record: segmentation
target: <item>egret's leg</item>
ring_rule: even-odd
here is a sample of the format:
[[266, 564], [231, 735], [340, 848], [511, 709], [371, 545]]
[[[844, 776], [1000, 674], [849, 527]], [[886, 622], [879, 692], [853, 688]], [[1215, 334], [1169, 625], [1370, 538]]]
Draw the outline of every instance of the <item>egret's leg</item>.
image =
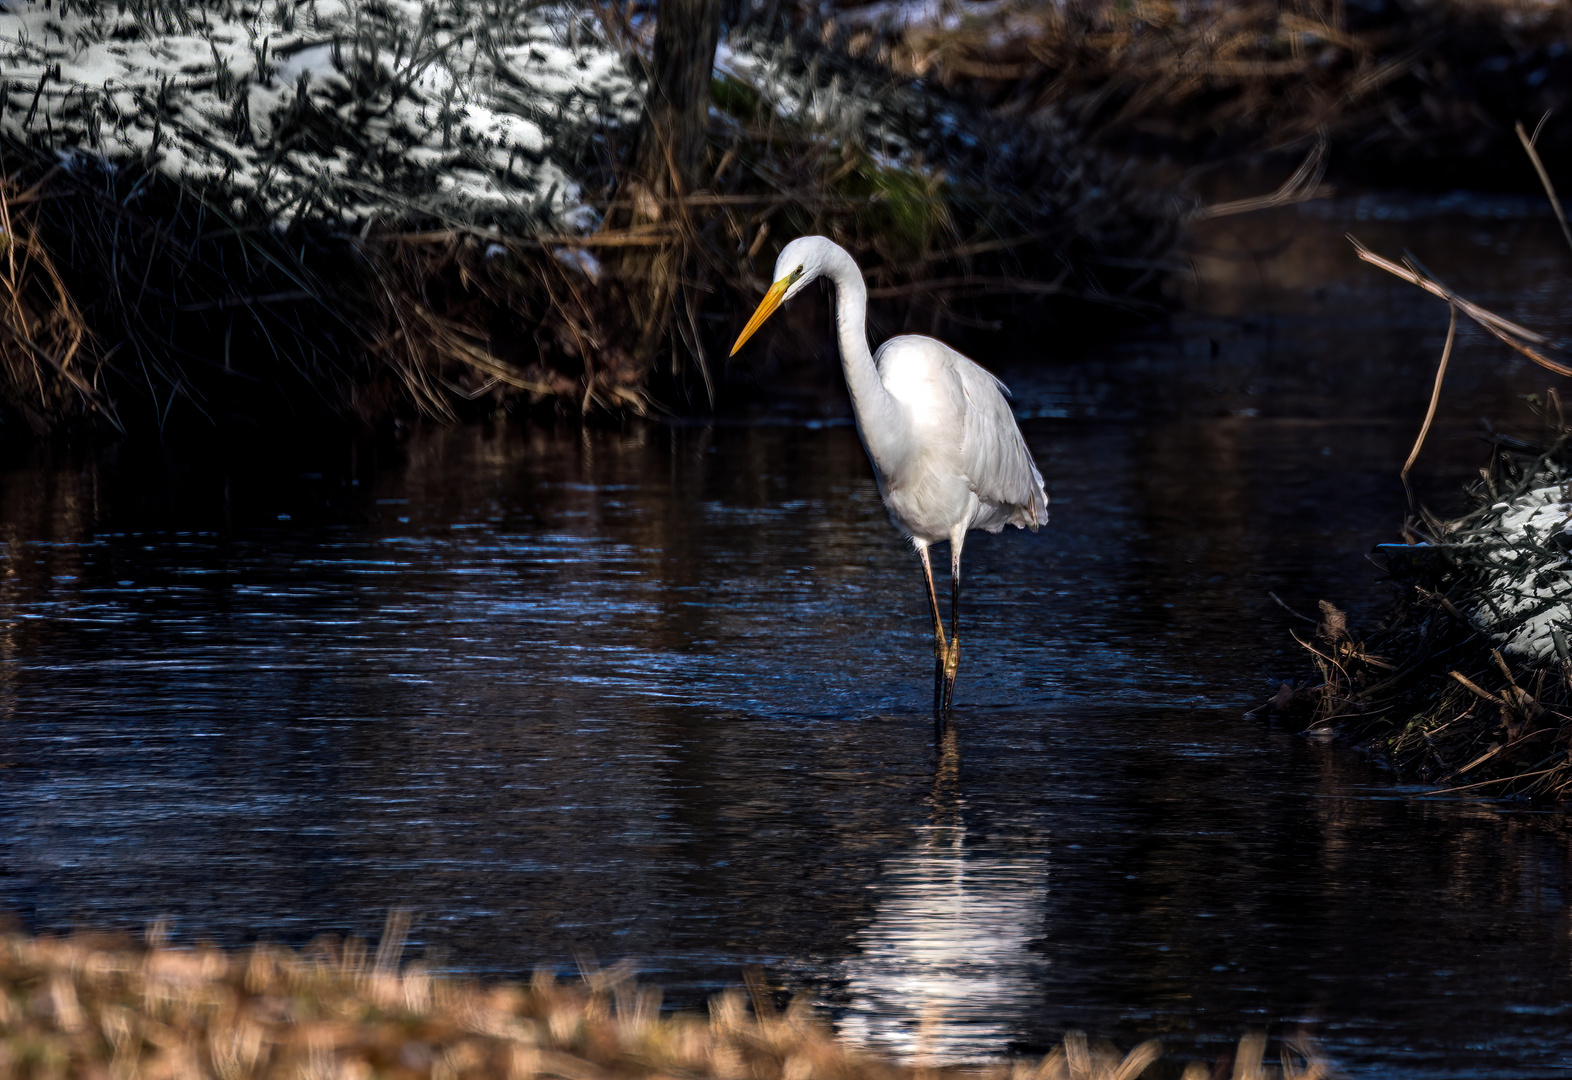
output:
[[952, 605], [950, 638], [945, 650], [943, 669], [944, 675], [941, 708], [946, 711], [950, 709], [953, 699], [954, 686], [958, 670], [960, 650], [959, 637], [959, 616], [961, 585], [961, 554], [966, 531], [963, 526], [952, 532], [950, 539], [951, 555]]
[[922, 567], [934, 622], [935, 646], [934, 706], [937, 713], [941, 709], [945, 666], [947, 654], [947, 644], [933, 579], [927, 542], [914, 540]]

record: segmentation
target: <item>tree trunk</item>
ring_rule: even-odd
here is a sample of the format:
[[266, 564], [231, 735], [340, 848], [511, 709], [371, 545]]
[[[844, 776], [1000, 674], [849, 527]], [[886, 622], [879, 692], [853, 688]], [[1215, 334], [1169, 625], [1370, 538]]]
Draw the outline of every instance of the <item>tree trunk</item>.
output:
[[621, 194], [633, 207], [619, 215], [617, 224], [644, 225], [660, 222], [670, 230], [669, 242], [657, 247], [629, 248], [618, 266], [637, 330], [636, 354], [645, 365], [652, 362], [671, 326], [682, 270], [688, 258], [688, 237], [692, 235], [682, 198], [703, 185], [713, 64], [720, 27], [721, 0], [659, 0], [653, 69], [631, 175]]
[[719, 35], [721, 0], [660, 0], [652, 77], [634, 170], [658, 200], [683, 196], [703, 182], [699, 172], [704, 160], [714, 58]]

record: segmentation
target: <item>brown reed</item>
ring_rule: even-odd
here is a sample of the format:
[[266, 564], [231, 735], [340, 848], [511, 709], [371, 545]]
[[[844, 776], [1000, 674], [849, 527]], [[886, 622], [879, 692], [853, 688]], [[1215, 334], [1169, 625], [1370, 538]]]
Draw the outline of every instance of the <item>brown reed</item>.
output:
[[0, 241], [5, 255], [0, 267], [0, 382], [35, 431], [46, 430], [52, 413], [94, 414], [118, 429], [120, 425], [113, 406], [102, 392], [101, 378], [106, 357], [35, 228], [34, 210], [50, 178], [46, 177], [23, 191], [14, 179], [0, 176]]

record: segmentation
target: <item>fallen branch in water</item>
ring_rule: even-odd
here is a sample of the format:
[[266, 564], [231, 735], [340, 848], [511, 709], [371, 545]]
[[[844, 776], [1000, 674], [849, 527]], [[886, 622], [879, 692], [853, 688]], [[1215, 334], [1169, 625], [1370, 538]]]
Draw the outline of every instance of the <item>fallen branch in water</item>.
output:
[[1452, 304], [1494, 336], [1539, 365], [1558, 374], [1572, 376], [1572, 367], [1546, 357], [1532, 346], [1551, 346], [1547, 338], [1500, 316], [1460, 296], [1417, 268], [1402, 266], [1371, 251], [1350, 234], [1348, 238], [1355, 248], [1359, 258], [1420, 287]]

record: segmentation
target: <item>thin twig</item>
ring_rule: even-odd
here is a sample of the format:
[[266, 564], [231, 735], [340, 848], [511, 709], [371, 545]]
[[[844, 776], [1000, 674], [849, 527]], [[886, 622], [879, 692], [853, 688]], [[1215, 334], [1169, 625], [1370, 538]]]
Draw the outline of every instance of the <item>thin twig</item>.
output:
[[1444, 380], [1454, 342], [1457, 322], [1457, 306], [1449, 303], [1450, 317], [1448, 330], [1434, 383], [1433, 390], [1422, 426], [1415, 443], [1401, 471], [1400, 475], [1411, 508], [1414, 504], [1413, 492], [1408, 479], [1409, 472], [1420, 453], [1436, 414]]
[[1548, 338], [1503, 318], [1460, 296], [1418, 270], [1407, 268], [1373, 253], [1350, 235], [1349, 240], [1354, 244], [1358, 257], [1422, 288], [1454, 305], [1486, 330], [1513, 349], [1546, 369], [1565, 376], [1572, 376], [1572, 367], [1550, 359], [1522, 342], [1549, 345]]
[[1515, 130], [1537, 173], [1569, 247], [1572, 248], [1572, 230], [1556, 192], [1550, 176], [1537, 152], [1535, 144], [1539, 128], [1536, 127], [1535, 137], [1530, 137], [1520, 121], [1515, 126]]
[[1425, 792], [1426, 795], [1432, 795], [1462, 791], [1494, 784], [1529, 778], [1555, 772], [1566, 767], [1563, 763], [1548, 768], [1534, 772], [1510, 775], [1460, 786], [1433, 790]]
[[1521, 338], [1534, 344], [1549, 345], [1549, 338], [1495, 314], [1452, 292], [1433, 278], [1416, 270], [1404, 267], [1372, 252], [1349, 233], [1348, 238], [1355, 247], [1358, 257], [1422, 288], [1436, 296], [1454, 303], [1465, 313], [1483, 325]]
[[1507, 703], [1501, 698], [1485, 690], [1457, 670], [1453, 670], [1448, 673], [1453, 679], [1478, 696], [1497, 705], [1505, 707]]
[[1268, 596], [1289, 614], [1310, 624], [1319, 626], [1319, 620], [1304, 615], [1291, 607], [1273, 592], [1268, 591]]

